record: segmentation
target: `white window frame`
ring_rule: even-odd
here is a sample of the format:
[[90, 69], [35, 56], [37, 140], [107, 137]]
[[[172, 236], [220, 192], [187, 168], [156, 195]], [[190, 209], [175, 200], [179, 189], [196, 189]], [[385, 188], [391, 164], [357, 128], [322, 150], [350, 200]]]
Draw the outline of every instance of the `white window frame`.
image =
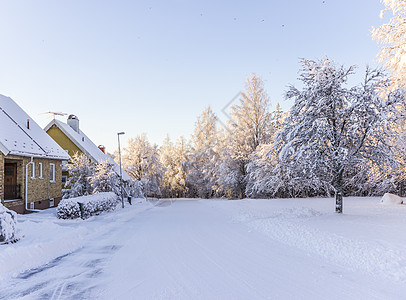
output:
[[56, 182], [55, 179], [55, 165], [54, 163], [50, 163], [50, 173], [49, 171], [50, 178], [50, 182]]
[[39, 177], [41, 179], [43, 179], [43, 163], [38, 163], [38, 167]]
[[31, 164], [31, 170], [30, 168], [31, 173], [30, 176], [31, 174], [31, 179], [35, 179], [35, 164], [33, 161]]

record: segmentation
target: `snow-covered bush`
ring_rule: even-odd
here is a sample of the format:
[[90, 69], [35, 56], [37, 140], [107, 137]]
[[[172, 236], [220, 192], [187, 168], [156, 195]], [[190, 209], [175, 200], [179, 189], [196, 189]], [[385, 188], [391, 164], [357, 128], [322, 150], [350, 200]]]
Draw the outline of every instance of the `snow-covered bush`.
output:
[[15, 212], [8, 209], [1, 204], [0, 205], [0, 243], [9, 242], [15, 240], [16, 230], [17, 215]]
[[73, 198], [65, 199], [61, 200], [57, 208], [57, 214], [58, 218], [65, 219], [73, 219], [78, 218], [81, 216], [80, 212], [80, 208], [78, 203], [79, 199], [84, 198], [82, 197], [75, 197], [77, 198]]
[[63, 199], [60, 203], [57, 208], [57, 214], [58, 218], [65, 219], [74, 219], [80, 217], [84, 219], [91, 217], [89, 216], [97, 215], [103, 212], [108, 211], [114, 210], [119, 202], [119, 198], [115, 193], [111, 192], [101, 193], [85, 196], [67, 199]]

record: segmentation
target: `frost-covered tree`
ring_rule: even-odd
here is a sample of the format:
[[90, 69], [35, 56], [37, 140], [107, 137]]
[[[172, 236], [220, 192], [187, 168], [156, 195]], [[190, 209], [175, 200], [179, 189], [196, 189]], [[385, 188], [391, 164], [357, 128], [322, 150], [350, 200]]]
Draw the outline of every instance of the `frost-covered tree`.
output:
[[385, 63], [385, 67], [392, 72], [391, 77], [393, 81], [392, 88], [402, 87], [406, 87], [406, 1], [402, 0], [383, 0], [386, 7], [381, 13], [381, 19], [386, 11], [392, 11], [393, 16], [387, 24], [384, 24], [377, 28], [373, 28], [372, 33], [373, 38], [381, 43], [381, 49], [378, 56], [381, 61]]
[[106, 161], [103, 161], [95, 165], [94, 170], [94, 175], [89, 178], [89, 181], [94, 193], [107, 192], [113, 192], [117, 194], [117, 195], [121, 195], [120, 186], [120, 179], [113, 169], [113, 166]]
[[143, 198], [145, 194], [148, 196], [148, 194], [145, 193], [143, 189], [144, 188], [142, 183], [140, 181], [136, 180], [131, 180], [123, 183], [123, 192], [125, 197], [132, 197], [139, 198]]
[[282, 163], [296, 174], [303, 174], [298, 180], [305, 182], [312, 178], [315, 183], [319, 182], [314, 188], [321, 188], [331, 183], [336, 195], [336, 212], [342, 213], [342, 205], [343, 189], [348, 179], [344, 174], [358, 165], [368, 164], [381, 170], [386, 167], [397, 168], [399, 164], [395, 157], [400, 150], [399, 139], [396, 129], [398, 122], [404, 120], [404, 116], [401, 112], [404, 107], [403, 91], [396, 90], [383, 97], [381, 91], [387, 88], [388, 82], [383, 80], [384, 74], [379, 71], [367, 68], [363, 82], [359, 85], [350, 89], [346, 87], [347, 78], [354, 73], [354, 66], [347, 68], [340, 66], [326, 58], [318, 61], [303, 59], [300, 77], [304, 87], [299, 90], [292, 85], [286, 93], [286, 98], [295, 102], [284, 124], [284, 129], [277, 134], [276, 145]]
[[192, 143], [190, 159], [188, 166], [188, 171], [187, 180], [190, 186], [189, 189], [189, 196], [197, 196], [201, 198], [209, 198], [215, 195], [217, 188], [217, 174], [216, 170], [220, 157], [220, 144], [218, 131], [216, 125], [216, 117], [210, 107], [207, 107], [198, 118], [195, 124], [195, 128], [192, 137]]
[[[291, 168], [286, 164], [281, 163], [279, 157], [275, 154], [279, 152], [274, 149], [273, 139], [266, 144], [260, 144], [254, 153], [250, 155], [250, 160], [247, 166], [247, 179], [246, 196], [252, 198], [264, 197], [269, 198], [277, 197], [281, 198], [290, 197], [308, 197], [322, 195], [329, 195], [332, 189], [331, 184], [321, 184], [318, 178], [313, 177], [309, 174], [298, 173], [299, 170]], [[281, 110], [278, 103], [276, 109], [272, 114], [272, 120], [273, 132], [276, 133], [281, 130], [283, 121], [288, 115]], [[306, 175], [306, 180], [303, 179]]]
[[184, 197], [186, 194], [188, 189], [186, 180], [187, 174], [187, 168], [189, 153], [189, 145], [185, 138], [181, 137], [173, 144], [168, 135], [160, 149], [160, 160], [163, 165], [165, 169], [162, 182], [162, 194], [167, 197]]
[[238, 104], [231, 106], [231, 118], [227, 125], [226, 142], [226, 146], [223, 152], [223, 158], [219, 169], [220, 175], [218, 182], [220, 186], [228, 196], [243, 198], [246, 186], [246, 166], [249, 161], [249, 157], [261, 143], [267, 143], [272, 135], [271, 116], [269, 109], [270, 102], [262, 81], [259, 76], [254, 74], [246, 79], [246, 84], [245, 91], [241, 93], [241, 97]]
[[231, 118], [230, 122], [232, 134], [237, 134], [236, 139], [237, 143], [240, 142], [245, 145], [246, 151], [241, 149], [242, 152], [238, 154], [245, 157], [254, 151], [260, 143], [267, 143], [272, 133], [271, 120], [272, 116], [269, 111], [270, 105], [269, 97], [265, 91], [263, 82], [259, 76], [254, 74], [247, 78], [245, 86], [245, 91], [241, 92], [241, 96], [239, 104], [233, 105], [231, 109]]
[[159, 159], [158, 147], [150, 144], [145, 133], [129, 140], [128, 145], [123, 151], [122, 160], [123, 168], [134, 180], [142, 183], [143, 192], [145, 196], [160, 196], [160, 186], [164, 170], [164, 169]]
[[94, 164], [83, 154], [75, 153], [67, 165], [67, 169], [69, 174], [68, 179], [65, 185], [66, 189], [65, 188], [63, 198], [69, 198], [87, 195], [91, 194], [93, 190], [90, 182], [90, 178], [94, 175]]

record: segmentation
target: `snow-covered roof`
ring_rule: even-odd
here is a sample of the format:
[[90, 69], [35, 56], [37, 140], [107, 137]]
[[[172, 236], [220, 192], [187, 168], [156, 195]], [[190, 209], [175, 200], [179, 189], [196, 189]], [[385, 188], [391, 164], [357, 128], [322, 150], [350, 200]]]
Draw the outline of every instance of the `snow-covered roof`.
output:
[[33, 157], [39, 157], [66, 160], [70, 158], [68, 154], [18, 105], [10, 98], [2, 95], [0, 95], [0, 151], [5, 155], [13, 155]]
[[[82, 152], [94, 162], [99, 162], [106, 161], [113, 166], [114, 171], [119, 175], [120, 173], [120, 168], [118, 164], [108, 155], [104, 153], [79, 129], [79, 132], [77, 132], [67, 124], [59, 120], [53, 119], [43, 130], [47, 131], [54, 125], [58, 127]], [[131, 180], [131, 177], [122, 169], [122, 178], [126, 181]]]

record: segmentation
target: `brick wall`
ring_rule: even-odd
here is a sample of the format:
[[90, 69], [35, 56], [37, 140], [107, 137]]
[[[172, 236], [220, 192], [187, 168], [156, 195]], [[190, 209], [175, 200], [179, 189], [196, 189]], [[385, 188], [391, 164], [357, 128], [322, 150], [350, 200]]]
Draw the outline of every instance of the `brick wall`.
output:
[[[58, 160], [39, 158], [34, 158], [33, 161], [35, 164], [35, 176], [31, 179], [31, 164], [28, 168], [28, 179], [27, 186], [28, 188], [27, 193], [28, 203], [34, 202], [34, 209], [41, 209], [49, 207], [49, 199], [55, 199], [55, 205], [57, 205], [62, 197], [62, 161]], [[5, 156], [0, 152], [0, 193], [1, 201], [5, 206], [10, 208], [19, 212], [24, 209], [25, 201], [25, 177], [26, 166], [31, 160], [31, 158], [11, 155]], [[21, 201], [4, 202], [4, 164], [5, 160], [12, 160], [17, 163], [17, 184], [21, 184], [21, 195], [23, 200]], [[51, 182], [50, 179], [50, 165], [51, 163], [55, 165], [55, 181]], [[42, 179], [40, 176], [39, 163], [42, 163]]]

